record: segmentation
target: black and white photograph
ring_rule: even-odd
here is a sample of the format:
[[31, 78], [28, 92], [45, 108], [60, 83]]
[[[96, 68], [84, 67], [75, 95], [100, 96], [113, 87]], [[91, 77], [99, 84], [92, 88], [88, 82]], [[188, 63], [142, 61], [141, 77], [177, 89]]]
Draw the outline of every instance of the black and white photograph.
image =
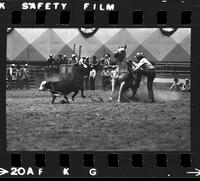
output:
[[191, 75], [191, 28], [84, 28], [7, 28], [6, 93], [6, 119], [7, 151], [191, 151], [191, 117], [190, 113]]

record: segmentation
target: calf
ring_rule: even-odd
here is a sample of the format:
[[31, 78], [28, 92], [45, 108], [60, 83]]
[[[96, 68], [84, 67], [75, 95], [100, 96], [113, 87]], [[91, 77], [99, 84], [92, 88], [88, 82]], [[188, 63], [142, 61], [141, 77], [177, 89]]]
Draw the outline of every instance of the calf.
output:
[[42, 82], [39, 88], [39, 91], [43, 91], [48, 90], [52, 95], [52, 99], [51, 103], [53, 104], [57, 96], [64, 96], [65, 100], [63, 103], [69, 103], [67, 96], [69, 93], [74, 92], [74, 94], [72, 96], [72, 101], [74, 101], [74, 97], [78, 94], [79, 90], [81, 90], [81, 97], [85, 98], [86, 96], [82, 93], [84, 92], [83, 81], [77, 80], [78, 79], [68, 78], [70, 79], [59, 81], [54, 82], [48, 81], [42, 81]]

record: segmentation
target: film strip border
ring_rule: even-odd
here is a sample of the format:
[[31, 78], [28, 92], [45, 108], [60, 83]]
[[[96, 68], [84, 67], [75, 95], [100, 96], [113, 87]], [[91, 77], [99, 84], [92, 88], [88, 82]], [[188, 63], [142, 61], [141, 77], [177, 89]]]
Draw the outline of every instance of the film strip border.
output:
[[[0, 175], [4, 177], [19, 177], [26, 176], [30, 177], [34, 176], [43, 177], [86, 177], [90, 176], [103, 177], [163, 177], [183, 177], [200, 176], [200, 154], [194, 154], [159, 153], [161, 154], [133, 153], [117, 153], [91, 152], [85, 153], [76, 152], [72, 153], [58, 153], [60, 154], [53, 153], [49, 154], [37, 153], [39, 154], [30, 153], [0, 154]], [[75, 3], [71, 0], [66, 11], [61, 10], [55, 11], [54, 10], [46, 11], [42, 8], [39, 10], [21, 10], [22, 1], [14, 1], [6, 2], [7, 6], [6, 9], [1, 11], [0, 18], [0, 25], [20, 27], [22, 26], [33, 27], [57, 26], [60, 27], [79, 27], [84, 25], [91, 26], [98, 26], [103, 27], [110, 26], [114, 27], [121, 26], [125, 27], [130, 26], [138, 27], [143, 26], [161, 26], [165, 27], [172, 26], [184, 27], [199, 26], [200, 14], [199, 7], [196, 1], [192, 0], [184, 1], [166, 1], [157, 0], [135, 1], [134, 5], [132, 1], [123, 0], [123, 3], [119, 1], [113, 1], [117, 6], [114, 11], [105, 11], [89, 9], [84, 11], [83, 6], [84, 0], [79, 3]], [[93, 4], [98, 1], [87, 1]], [[31, 1], [36, 3], [39, 1]]]
[[17, 153], [9, 155], [10, 154], [1, 154], [0, 158], [3, 162], [0, 163], [0, 173], [1, 177], [47, 177], [133, 177], [131, 176], [138, 177], [192, 177], [192, 176], [196, 177], [200, 176], [200, 172], [199, 167], [200, 165], [198, 161], [200, 157], [200, 155], [196, 154], [191, 155], [186, 153], [187, 154], [167, 154], [163, 153], [157, 154], [125, 153], [117, 153], [115, 152], [106, 154], [102, 152], [95, 153], [87, 152], [82, 154], [74, 152], [69, 154], [64, 153], [56, 154], [44, 154], [40, 153], [36, 154], [27, 153], [19, 154]]
[[15, 0], [13, 1], [1, 2], [0, 7], [1, 14], [0, 19], [1, 25], [28, 26], [60, 26], [64, 27], [97, 26], [104, 27], [108, 25], [113, 27], [117, 26], [121, 26], [125, 27], [130, 26], [161, 26], [167, 27], [168, 26], [193, 26], [199, 24], [199, 6], [200, 2], [196, 2], [195, 0], [143, 0], [141, 1], [137, 0], [133, 1], [127, 0], [122, 1], [92, 0], [87, 1], [79, 0], [74, 1], [70, 0], [66, 1], [62, 0], [58, 2], [56, 1], [47, 1], [47, 0], [40, 2], [36, 0], [24, 2]]

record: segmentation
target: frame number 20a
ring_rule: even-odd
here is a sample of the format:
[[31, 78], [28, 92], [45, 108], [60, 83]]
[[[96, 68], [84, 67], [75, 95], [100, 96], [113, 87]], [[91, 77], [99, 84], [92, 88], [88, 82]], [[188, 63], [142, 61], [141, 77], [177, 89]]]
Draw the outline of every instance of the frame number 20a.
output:
[[12, 167], [10, 173], [10, 175], [15, 176], [21, 176], [28, 175], [26, 176], [31, 175], [41, 175], [43, 171], [43, 168], [39, 168], [37, 172], [36, 170], [35, 173], [31, 167], [29, 167], [26, 169], [22, 167], [17, 167], [19, 168], [15, 167]]

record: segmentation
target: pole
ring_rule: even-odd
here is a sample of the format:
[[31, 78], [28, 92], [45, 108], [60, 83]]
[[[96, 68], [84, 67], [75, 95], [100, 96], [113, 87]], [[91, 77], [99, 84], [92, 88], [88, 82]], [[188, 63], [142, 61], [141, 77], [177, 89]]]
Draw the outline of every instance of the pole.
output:
[[27, 61], [27, 65], [29, 61], [29, 44], [28, 47], [28, 52]]
[[74, 44], [73, 53], [75, 53], [75, 50], [76, 44]]
[[81, 58], [81, 48], [82, 46], [80, 44], [79, 49], [79, 61]]

